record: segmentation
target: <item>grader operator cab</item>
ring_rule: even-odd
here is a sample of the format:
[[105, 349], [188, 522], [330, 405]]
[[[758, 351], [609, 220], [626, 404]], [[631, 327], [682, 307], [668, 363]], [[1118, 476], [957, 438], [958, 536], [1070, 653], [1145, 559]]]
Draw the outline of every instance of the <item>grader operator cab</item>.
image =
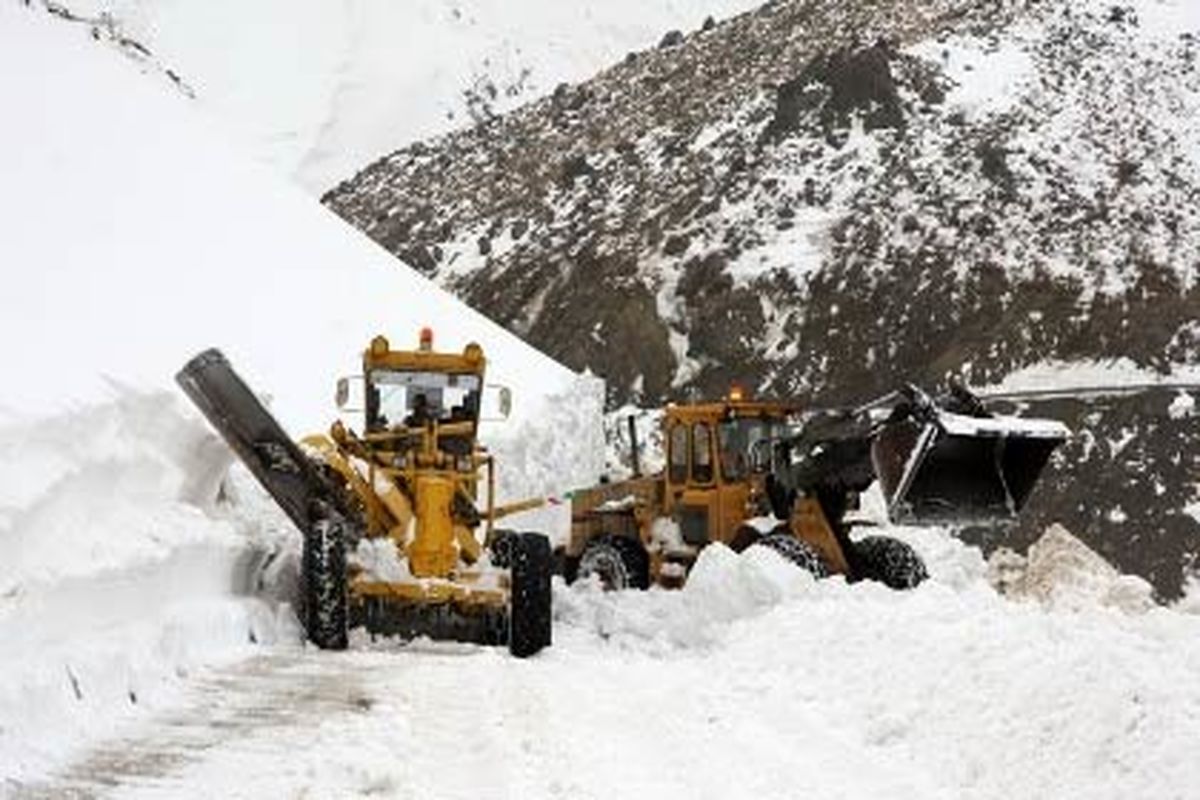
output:
[[[328, 433], [293, 442], [216, 349], [207, 351], [188, 362], [176, 380], [303, 534], [304, 619], [308, 638], [323, 649], [345, 649], [349, 628], [357, 624], [374, 633], [508, 645], [514, 656], [529, 656], [550, 644], [550, 547], [547, 537], [529, 532], [505, 536], [505, 565], [494, 564], [489, 551], [496, 519], [542, 504], [538, 499], [498, 507], [494, 498], [495, 462], [478, 441], [486, 359], [479, 345], [470, 344], [460, 353], [434, 353], [430, 334], [423, 332], [418, 350], [392, 350], [386, 338], [376, 337], [363, 354], [364, 430], [358, 435], [339, 420]], [[344, 407], [349, 397], [349, 380], [338, 383], [338, 403]]]
[[721, 402], [668, 406], [663, 418], [666, 465], [661, 474], [602, 485], [572, 494], [572, 534], [562, 558], [567, 579], [595, 575], [606, 588], [645, 588], [653, 583], [670, 587], [681, 585], [702, 547], [718, 541], [739, 552], [751, 546], [768, 547], [817, 576], [841, 573], [851, 580], [875, 579], [895, 588], [914, 587], [926, 577], [926, 568], [912, 548], [894, 537], [869, 536], [853, 541], [845, 516], [872, 482], [880, 481], [891, 519], [915, 524], [987, 522], [1015, 518], [1053, 451], [1070, 433], [1056, 421], [991, 416], [977, 398], [958, 388], [940, 405], [912, 386], [859, 407], [808, 411], [786, 403], [748, 401], [737, 391]]

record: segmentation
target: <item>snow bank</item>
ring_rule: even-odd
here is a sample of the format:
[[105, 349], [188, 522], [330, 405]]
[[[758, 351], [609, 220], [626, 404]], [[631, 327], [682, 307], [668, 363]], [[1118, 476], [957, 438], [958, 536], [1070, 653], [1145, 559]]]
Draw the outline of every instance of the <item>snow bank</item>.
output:
[[0, 566], [0, 596], [20, 593], [29, 586], [165, 558], [175, 549], [202, 543], [213, 548], [241, 546], [231, 526], [208, 517], [220, 481], [231, 460], [230, 452], [193, 416], [184, 412], [183, 401], [167, 393], [141, 394], [121, 390], [113, 402], [25, 424], [0, 427], [0, 551], [6, 555]]
[[15, 657], [0, 664], [0, 771], [12, 779], [37, 771], [146, 710], [168, 704], [190, 670], [244, 655], [251, 643], [271, 641], [286, 633], [288, 615], [250, 597], [267, 549], [213, 503], [229, 457], [223, 445], [170, 393], [143, 394], [117, 389], [115, 401], [32, 423], [0, 427], [0, 608], [0, 637]]
[[94, 42], [82, 27], [64, 23], [36, 8], [7, 3], [0, 8], [0, 103], [13, 123], [0, 129], [0, 173], [6, 177], [0, 217], [9, 223], [0, 242], [0, 262], [11, 265], [0, 304], [0, 331], [10, 380], [0, 395], [0, 409], [29, 418], [109, 397], [106, 375], [137, 387], [170, 387], [173, 373], [198, 350], [219, 345], [256, 390], [273, 395], [276, 414], [295, 435], [326, 428], [334, 417], [333, 388], [336, 376], [353, 373], [370, 338], [381, 331], [397, 343], [413, 342], [421, 325], [434, 327], [439, 348], [458, 349], [473, 339], [482, 345], [491, 365], [490, 378], [515, 389], [515, 422], [539, 417], [543, 395], [569, 390], [575, 375], [435, 287], [298, 191], [241, 158], [184, 98], [140, 74], [136, 65]]
[[696, 29], [708, 14], [723, 17], [755, 7], [758, 0], [634, 0], [562, 3], [555, 0], [523, 0], [501, 4], [471, 0], [420, 0], [398, 4], [362, 2], [330, 3], [319, 0], [213, 1], [198, 3], [165, 3], [148, 0], [66, 0], [65, 6], [90, 16], [109, 11], [127, 35], [147, 46], [195, 90], [199, 104], [232, 130], [260, 159], [296, 178], [313, 193], [323, 192], [386, 153], [417, 140], [470, 124], [474, 116], [498, 113], [552, 91], [561, 81], [581, 81], [629, 52], [653, 46], [669, 28]]

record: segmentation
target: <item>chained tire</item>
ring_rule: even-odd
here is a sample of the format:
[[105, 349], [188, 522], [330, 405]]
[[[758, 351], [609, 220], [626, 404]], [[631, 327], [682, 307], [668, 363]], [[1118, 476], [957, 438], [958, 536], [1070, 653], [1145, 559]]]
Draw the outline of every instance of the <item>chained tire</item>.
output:
[[548, 537], [534, 533], [512, 534], [510, 542], [511, 574], [509, 621], [509, 650], [514, 657], [525, 658], [533, 655], [552, 643], [551, 594], [552, 554]]
[[304, 566], [304, 601], [307, 638], [319, 648], [330, 650], [344, 650], [348, 645], [347, 573], [346, 566], [346, 525], [339, 519], [322, 519], [315, 522], [305, 538], [303, 558]]
[[750, 547], [765, 547], [771, 549], [796, 566], [809, 572], [817, 579], [829, 576], [829, 568], [819, 553], [807, 543], [797, 538], [789, 531], [777, 531], [762, 537]]
[[903, 541], [887, 536], [867, 536], [854, 544], [854, 559], [859, 578], [877, 581], [897, 590], [914, 588], [929, 577], [924, 562], [912, 547]]
[[647, 589], [649, 585], [649, 557], [639, 541], [629, 537], [609, 535], [595, 538], [586, 545], [580, 558], [576, 572], [576, 579], [580, 580], [595, 575], [606, 590]]

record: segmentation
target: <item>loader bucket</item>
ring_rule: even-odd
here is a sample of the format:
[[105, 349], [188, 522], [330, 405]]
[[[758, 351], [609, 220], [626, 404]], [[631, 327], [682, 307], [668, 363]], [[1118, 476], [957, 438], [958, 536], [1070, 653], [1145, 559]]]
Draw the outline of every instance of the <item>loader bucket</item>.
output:
[[1066, 427], [1057, 422], [1009, 417], [973, 417], [937, 411], [925, 419], [911, 418], [885, 425], [872, 442], [872, 461], [886, 499], [891, 520], [923, 523], [976, 524], [1012, 519], [1023, 507], [1054, 449], [1070, 435]]

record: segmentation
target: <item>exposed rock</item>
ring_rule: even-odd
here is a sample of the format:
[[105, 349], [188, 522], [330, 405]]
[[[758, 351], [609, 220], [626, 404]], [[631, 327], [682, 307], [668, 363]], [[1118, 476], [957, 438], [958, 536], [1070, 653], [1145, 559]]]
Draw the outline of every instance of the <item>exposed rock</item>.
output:
[[672, 30], [665, 34], [658, 44], [659, 49], [665, 49], [680, 46], [684, 41], [684, 37], [681, 31], [677, 30]]

